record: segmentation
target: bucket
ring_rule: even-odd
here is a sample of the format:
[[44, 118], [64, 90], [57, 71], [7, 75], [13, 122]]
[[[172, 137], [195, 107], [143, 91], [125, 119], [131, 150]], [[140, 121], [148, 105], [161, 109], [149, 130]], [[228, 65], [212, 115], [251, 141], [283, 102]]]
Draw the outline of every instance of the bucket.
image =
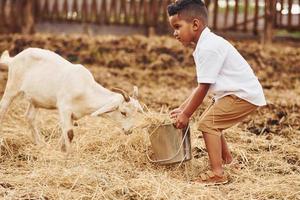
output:
[[151, 159], [147, 151], [147, 156], [150, 162], [154, 163], [158, 163], [164, 165], [177, 163], [181, 163], [189, 160], [192, 158], [191, 151], [190, 131], [190, 127], [188, 126], [184, 129], [176, 129], [173, 124], [165, 124], [167, 125], [162, 125], [155, 129], [150, 135], [150, 139], [153, 155]]

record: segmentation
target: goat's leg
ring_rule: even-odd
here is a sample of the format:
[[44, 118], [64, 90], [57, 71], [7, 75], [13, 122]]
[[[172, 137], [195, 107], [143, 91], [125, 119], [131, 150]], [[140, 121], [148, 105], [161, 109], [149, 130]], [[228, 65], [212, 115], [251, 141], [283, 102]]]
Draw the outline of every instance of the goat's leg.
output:
[[72, 141], [74, 136], [73, 129], [72, 114], [70, 111], [64, 110], [59, 109], [59, 113], [62, 127], [62, 141], [61, 150], [65, 152], [70, 152], [70, 148], [71, 144]]
[[44, 144], [44, 142], [41, 138], [40, 132], [38, 131], [35, 120], [36, 115], [38, 110], [34, 107], [34, 105], [30, 103], [26, 112], [26, 117], [30, 126], [32, 133], [32, 134], [35, 144]]
[[0, 124], [2, 121], [4, 116], [7, 111], [9, 106], [12, 102], [13, 100], [17, 95], [17, 93], [11, 93], [5, 92], [0, 102]]

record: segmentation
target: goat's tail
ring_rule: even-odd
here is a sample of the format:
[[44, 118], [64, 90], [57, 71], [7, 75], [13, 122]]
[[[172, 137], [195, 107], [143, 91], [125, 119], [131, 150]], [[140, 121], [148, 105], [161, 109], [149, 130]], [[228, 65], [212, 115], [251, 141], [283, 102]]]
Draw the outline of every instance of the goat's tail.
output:
[[0, 58], [0, 71], [7, 71], [12, 58], [9, 56], [9, 53], [6, 49], [2, 54]]

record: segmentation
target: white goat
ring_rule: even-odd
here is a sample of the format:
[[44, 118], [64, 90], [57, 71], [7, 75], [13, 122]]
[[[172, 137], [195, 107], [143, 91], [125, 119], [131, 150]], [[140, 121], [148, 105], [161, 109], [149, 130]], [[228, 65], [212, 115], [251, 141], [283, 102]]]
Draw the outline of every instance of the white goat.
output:
[[132, 98], [121, 91], [117, 92], [113, 92], [103, 87], [95, 81], [92, 75], [84, 66], [77, 64], [72, 64], [52, 51], [35, 48], [30, 48], [23, 51], [14, 57], [10, 57], [8, 51], [5, 51], [0, 58], [0, 64], [1, 68], [8, 68], [8, 78], [4, 94], [0, 103], [0, 123], [13, 99], [22, 92], [28, 100], [29, 104], [26, 115], [36, 143], [42, 142], [40, 135], [35, 123], [35, 117], [39, 108], [52, 109], [58, 109], [63, 134], [61, 139], [63, 151], [69, 151], [70, 145], [73, 138], [73, 121], [87, 115], [98, 116], [105, 113], [110, 113], [110, 117], [119, 122], [122, 126], [123, 130], [127, 131], [134, 126], [134, 117], [138, 111], [142, 111], [142, 107], [136, 99], [138, 94], [137, 87], [134, 87], [133, 97]]

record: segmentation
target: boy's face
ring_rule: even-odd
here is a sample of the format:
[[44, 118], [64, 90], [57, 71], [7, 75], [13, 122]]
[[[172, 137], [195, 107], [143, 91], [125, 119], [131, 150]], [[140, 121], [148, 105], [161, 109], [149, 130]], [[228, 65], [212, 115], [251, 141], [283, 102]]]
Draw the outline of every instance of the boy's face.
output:
[[176, 15], [170, 16], [169, 19], [170, 24], [174, 30], [174, 32], [173, 34], [177, 40], [181, 42], [184, 46], [188, 46], [196, 42], [195, 39], [195, 29], [194, 24], [183, 19], [177, 14]]

